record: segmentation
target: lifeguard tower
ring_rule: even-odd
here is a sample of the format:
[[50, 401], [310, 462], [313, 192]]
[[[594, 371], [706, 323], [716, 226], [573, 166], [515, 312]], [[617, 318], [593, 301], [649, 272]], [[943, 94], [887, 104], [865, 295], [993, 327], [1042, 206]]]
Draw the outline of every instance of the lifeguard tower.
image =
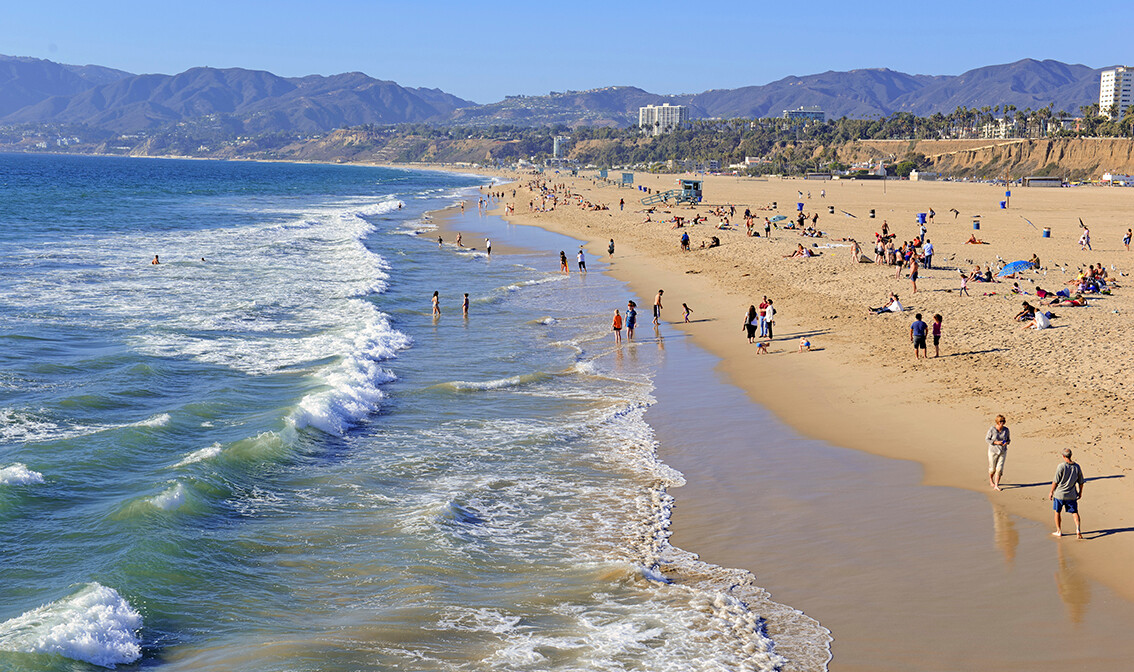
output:
[[684, 203], [700, 203], [703, 194], [702, 189], [703, 180], [693, 179], [679, 179], [679, 188], [653, 194], [640, 200], [643, 205], [650, 205], [661, 202], [669, 204]]

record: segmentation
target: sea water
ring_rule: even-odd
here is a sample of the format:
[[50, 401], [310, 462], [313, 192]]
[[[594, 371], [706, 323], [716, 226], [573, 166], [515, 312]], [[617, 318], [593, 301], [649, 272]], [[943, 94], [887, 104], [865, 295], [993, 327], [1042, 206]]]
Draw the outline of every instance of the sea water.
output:
[[[672, 489], [683, 476], [657, 460], [654, 432], [644, 420], [664, 354], [646, 320], [637, 344], [613, 345], [609, 317], [632, 296], [624, 285], [599, 273], [559, 275], [557, 250], [576, 243], [547, 234], [546, 249], [489, 257], [475, 241], [439, 246], [428, 214], [475, 192], [483, 177], [369, 167], [215, 162], [0, 154], [0, 669], [461, 670], [726, 670], [822, 669], [830, 637], [813, 619], [770, 600], [746, 572], [707, 565], [668, 543]], [[442, 315], [431, 316], [432, 292], [439, 291]], [[467, 320], [459, 307], [464, 292], [471, 298]]]

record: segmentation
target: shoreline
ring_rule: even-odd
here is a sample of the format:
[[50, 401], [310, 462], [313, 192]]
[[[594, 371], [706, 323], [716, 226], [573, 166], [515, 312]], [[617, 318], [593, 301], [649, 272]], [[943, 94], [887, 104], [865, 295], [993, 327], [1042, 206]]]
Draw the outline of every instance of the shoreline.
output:
[[[657, 434], [659, 459], [686, 475], [685, 486], [669, 491], [676, 499], [671, 521], [672, 545], [714, 566], [740, 568], [756, 576], [756, 583], [775, 600], [819, 621], [833, 637], [827, 669], [834, 671], [925, 669], [1055, 670], [1086, 656], [1110, 664], [1128, 659], [1119, 631], [1134, 626], [1134, 610], [1114, 592], [1090, 579], [1082, 564], [1047, 537], [1044, 527], [994, 506], [961, 490], [929, 487], [917, 465], [799, 437], [777, 420], [747, 392], [730, 379], [726, 361], [714, 355], [689, 332], [714, 322], [681, 325], [663, 319], [668, 363], [654, 393], [659, 402], [645, 416]], [[1055, 645], [1036, 618], [1040, 613], [1050, 622], [1088, 630], [1072, 644]], [[842, 484], [847, 468], [854, 477], [889, 486], [870, 497]], [[855, 520], [864, 498], [893, 512]], [[662, 347], [648, 328], [637, 347]], [[630, 286], [644, 304], [652, 289]], [[619, 244], [616, 256], [641, 254]], [[621, 277], [600, 262], [594, 270]], [[769, 502], [758, 495], [783, 490]], [[1048, 589], [1053, 570], [1059, 590]], [[606, 250], [591, 249], [604, 262]], [[955, 648], [956, 641], [969, 642], [963, 651]], [[444, 216], [434, 222], [446, 231]], [[824, 555], [839, 547], [838, 558]], [[746, 437], [761, 437], [749, 447]], [[549, 256], [548, 271], [558, 263]]]
[[[881, 322], [891, 316], [865, 316], [865, 307], [884, 298], [881, 292], [865, 295], [857, 316], [819, 293], [792, 286], [754, 266], [745, 273], [719, 273], [727, 260], [708, 256], [726, 250], [736, 232], [719, 248], [680, 255], [669, 225], [633, 228], [640, 240], [628, 241], [625, 223], [603, 223], [603, 213], [577, 212], [573, 206], [564, 207], [573, 217], [560, 216], [559, 212], [528, 214], [517, 205], [515, 215], [492, 212], [517, 224], [534, 225], [586, 241], [589, 255], [605, 255], [605, 239], [615, 237], [617, 252], [609, 271], [648, 300], [662, 286], [676, 303], [667, 306], [662, 317], [721, 359], [720, 372], [758, 403], [806, 436], [885, 457], [915, 461], [925, 468], [925, 482], [989, 494], [983, 435], [997, 411], [1008, 415], [1015, 439], [1003, 484], [1015, 486], [991, 495], [1012, 514], [1045, 523], [1052, 519], [1045, 489], [1034, 485], [1024, 489], [1018, 483], [1049, 484], [1061, 448], [1069, 443], [1090, 479], [1099, 479], [1087, 496], [1091, 509], [1084, 512], [1084, 530], [1099, 543], [1071, 545], [1090, 572], [1134, 602], [1134, 581], [1125, 569], [1134, 563], [1134, 534], [1124, 513], [1134, 509], [1134, 482], [1126, 482], [1131, 466], [1124, 445], [1116, 451], [1086, 450], [1071, 435], [1075, 427], [1064, 428], [1063, 442], [1044, 439], [1026, 410], [998, 410], [1007, 405], [1029, 407], [1026, 384], [1005, 385], [1016, 397], [1003, 405], [966, 389], [959, 404], [955, 387], [969, 385], [940, 374], [934, 382], [953, 395], [927, 395], [923, 385], [906, 377], [912, 367], [905, 358], [879, 362], [869, 343], [840, 337], [837, 320], [859, 323], [875, 320], [866, 328], [909, 329], [904, 315], [900, 326]], [[744, 293], [740, 282], [729, 283], [720, 275], [766, 283], [769, 295], [799, 294], [799, 300], [777, 302], [781, 320], [772, 352], [784, 356], [755, 358], [738, 330], [743, 306], [760, 295]], [[675, 320], [683, 296], [697, 297], [688, 303], [705, 322], [684, 326]], [[977, 365], [997, 352], [952, 352], [949, 357]], [[807, 333], [819, 351], [798, 356], [795, 339]], [[600, 194], [609, 198], [638, 197], [639, 191], [605, 186]], [[814, 186], [795, 180], [757, 184], [790, 189]], [[898, 346], [886, 346], [884, 356], [905, 355], [908, 344], [899, 337]], [[781, 245], [784, 237], [793, 245], [800, 239], [784, 234], [771, 241], [776, 251], [791, 252]], [[578, 187], [589, 179], [562, 177], [583, 194], [600, 191]], [[803, 304], [820, 317], [805, 322], [796, 317]], [[708, 237], [712, 227], [692, 228], [693, 236]], [[1048, 444], [1047, 451], [1020, 448], [1025, 444]], [[1124, 409], [1119, 399], [1111, 399], [1108, 408]], [[1068, 317], [1080, 317], [1070, 309], [1058, 309]], [[813, 260], [789, 259], [794, 267]], [[749, 239], [756, 246], [769, 243], [763, 239]], [[1122, 411], [1112, 425], [1130, 416]], [[988, 185], [936, 185], [982, 188]], [[964, 427], [963, 433], [947, 431], [950, 427]], [[658, 246], [658, 237], [674, 241]], [[793, 314], [785, 320], [785, 302]], [[1123, 299], [1134, 309], [1129, 292]], [[1122, 439], [1130, 434], [1115, 427]], [[892, 428], [880, 435], [876, 428]], [[918, 437], [914, 443], [900, 437]]]
[[[678, 236], [666, 226], [629, 224], [614, 212], [586, 212], [562, 205], [563, 212], [529, 214], [520, 208], [528, 195], [517, 181], [506, 187], [518, 189], [515, 215], [505, 216], [500, 209], [492, 212], [515, 224], [532, 225], [586, 241], [590, 255], [605, 255], [605, 239], [615, 236], [617, 251], [608, 271], [631, 286], [645, 301], [661, 286], [669, 299], [662, 318], [721, 360], [717, 368], [724, 379], [744, 390], [748, 397], [806, 436], [878, 456], [914, 462], [922, 466], [921, 484], [982, 493], [998, 514], [1036, 521], [1040, 530], [1051, 527], [1051, 511], [1045, 495], [1060, 447], [1071, 444], [1092, 482], [1084, 513], [1085, 542], [1040, 536], [1059, 547], [1059, 567], [1073, 564], [1084, 577], [1097, 580], [1120, 595], [1128, 612], [1134, 589], [1126, 569], [1134, 558], [1134, 537], [1124, 515], [1134, 501], [1126, 475], [1130, 468], [1122, 444], [1111, 450], [1075, 434], [1076, 427], [1063, 425], [1054, 437], [1044, 437], [1025, 410], [1040, 395], [1056, 396], [1050, 377], [1007, 387], [1013, 398], [992, 398], [980, 384], [973, 384], [976, 397], [956, 388], [972, 384], [959, 377], [957, 369], [978, 370], [1002, 350], [972, 346], [958, 353], [955, 343], [942, 361], [955, 360], [947, 371], [936, 374], [930, 395], [910, 374], [923, 374], [907, 361], [878, 361], [906, 353], [907, 343], [882, 348], [853, 327], [887, 328], [889, 334], [907, 328], [905, 315], [898, 326], [868, 324], [887, 317], [855, 316], [823, 295], [790, 286], [756, 266], [729, 275], [755, 279], [792, 297], [793, 313], [801, 303], [809, 304], [819, 324], [807, 324], [795, 316], [779, 325], [772, 357], [756, 358], [739, 333], [726, 327], [749, 298], [720, 276], [721, 259], [704, 259], [737, 241], [787, 251], [781, 240], [737, 240], [735, 232], [723, 233], [724, 247], [681, 255], [673, 242], [657, 242]], [[983, 434], [995, 411], [1008, 413], [1015, 439], [1002, 493], [988, 491]], [[716, 560], [677, 506], [674, 522], [674, 544]], [[584, 177], [571, 181], [573, 192], [604, 196], [615, 209], [618, 197], [638, 197], [640, 192], [601, 186], [588, 188]], [[682, 299], [692, 304], [698, 323], [684, 326], [672, 320]], [[818, 351], [801, 355], [795, 351], [795, 338], [808, 333]], [[1011, 304], [986, 296], [976, 310], [1011, 310]], [[1120, 411], [1104, 425], [1122, 438], [1129, 436], [1118, 427], [1127, 415]], [[744, 185], [770, 189], [810, 185], [801, 181]], [[1009, 338], [1044, 336], [1058, 331], [1020, 333], [1010, 324]], [[1123, 409], [1121, 395], [1105, 390], [1112, 409]], [[1022, 368], [1019, 362], [994, 362], [994, 369]], [[938, 188], [980, 189], [985, 185], [932, 185]], [[953, 337], [973, 335], [950, 324]], [[695, 227], [690, 233], [708, 236], [710, 227]], [[1131, 305], [1120, 289], [1111, 299]], [[775, 264], [780, 255], [764, 253], [762, 260]], [[1076, 387], [1082, 380], [1062, 380], [1063, 387]], [[875, 275], [893, 272], [866, 266]], [[1090, 319], [1103, 316], [1102, 310], [1091, 310]], [[513, 176], [484, 173], [490, 177], [517, 179]], [[837, 327], [850, 324], [850, 337]], [[901, 437], [917, 437], [915, 446]]]

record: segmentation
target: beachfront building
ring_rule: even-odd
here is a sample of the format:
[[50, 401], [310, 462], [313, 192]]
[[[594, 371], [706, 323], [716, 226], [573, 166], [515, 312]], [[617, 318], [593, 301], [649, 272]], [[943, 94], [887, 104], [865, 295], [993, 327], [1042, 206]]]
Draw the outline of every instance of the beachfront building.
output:
[[562, 159], [566, 158], [570, 140], [570, 136], [555, 136], [553, 142], [553, 159]]
[[817, 106], [804, 107], [802, 106], [796, 109], [783, 111], [783, 118], [791, 120], [814, 121], [821, 123], [825, 121], [825, 112]]
[[680, 128], [688, 122], [688, 107], [680, 105], [671, 105], [667, 103], [660, 106], [649, 105], [639, 108], [639, 128], [645, 129], [652, 135], [660, 135]]
[[1119, 66], [1114, 69], [1103, 71], [1100, 78], [1099, 110], [1101, 114], [1111, 117], [1111, 109], [1117, 107], [1117, 112], [1114, 118], [1121, 119], [1127, 107], [1134, 105], [1134, 68], [1127, 66]]

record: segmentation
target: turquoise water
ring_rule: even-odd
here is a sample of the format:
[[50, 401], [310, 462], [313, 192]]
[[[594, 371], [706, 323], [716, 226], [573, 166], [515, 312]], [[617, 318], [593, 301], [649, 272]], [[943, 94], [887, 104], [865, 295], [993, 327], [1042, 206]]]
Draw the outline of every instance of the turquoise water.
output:
[[[477, 250], [438, 246], [426, 213], [451, 204], [483, 178], [363, 167], [0, 155], [0, 527], [0, 668], [37, 670], [120, 668], [282, 670], [777, 669], [788, 651], [801, 668], [823, 666], [827, 633], [803, 614], [768, 601], [745, 573], [708, 566], [667, 544], [671, 487], [683, 477], [656, 460], [654, 433], [643, 420], [663, 352], [651, 340], [615, 349], [608, 333], [609, 315], [631, 296], [623, 285], [601, 274], [559, 276], [556, 252], [573, 242], [543, 233], [547, 251], [490, 257]], [[430, 316], [430, 295], [441, 292], [442, 317]], [[459, 314], [463, 292], [471, 294], [470, 317]], [[766, 631], [789, 633], [777, 646]]]

